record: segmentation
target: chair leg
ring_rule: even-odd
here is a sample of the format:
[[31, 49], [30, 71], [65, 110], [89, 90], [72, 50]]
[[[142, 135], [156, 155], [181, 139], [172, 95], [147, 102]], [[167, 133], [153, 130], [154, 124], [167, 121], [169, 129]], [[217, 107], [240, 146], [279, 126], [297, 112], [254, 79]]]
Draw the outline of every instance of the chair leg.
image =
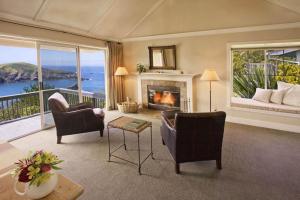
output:
[[61, 144], [61, 142], [62, 136], [57, 136], [57, 144]]
[[100, 130], [100, 137], [103, 137], [103, 130]]
[[162, 144], [165, 145], [165, 143], [163, 139], [162, 140]]
[[222, 168], [221, 158], [216, 160], [216, 164], [218, 169], [221, 170]]
[[175, 170], [176, 174], [180, 174], [180, 164], [179, 163], [175, 163]]

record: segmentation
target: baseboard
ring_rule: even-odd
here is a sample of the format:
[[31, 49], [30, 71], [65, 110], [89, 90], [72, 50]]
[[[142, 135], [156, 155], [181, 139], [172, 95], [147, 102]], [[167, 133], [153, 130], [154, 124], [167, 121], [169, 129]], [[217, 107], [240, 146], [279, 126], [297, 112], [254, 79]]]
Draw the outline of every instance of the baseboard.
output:
[[281, 123], [275, 123], [273, 122], [256, 120], [244, 118], [239, 117], [235, 117], [227, 116], [226, 121], [229, 122], [241, 124], [254, 126], [267, 128], [274, 129], [291, 132], [298, 133], [300, 133], [300, 124], [299, 126], [293, 125], [289, 125]]

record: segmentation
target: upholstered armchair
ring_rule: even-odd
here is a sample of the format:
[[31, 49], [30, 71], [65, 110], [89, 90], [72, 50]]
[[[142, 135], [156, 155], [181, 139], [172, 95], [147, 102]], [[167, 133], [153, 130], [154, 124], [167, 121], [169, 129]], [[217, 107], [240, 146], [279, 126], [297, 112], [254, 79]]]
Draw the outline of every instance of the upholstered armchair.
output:
[[162, 140], [163, 144], [167, 146], [175, 162], [175, 172], [180, 174], [180, 163], [209, 160], [216, 160], [216, 164], [218, 169], [222, 169], [221, 159], [222, 149], [222, 145], [226, 112], [196, 113], [185, 113], [173, 111], [162, 111], [162, 121], [161, 132]]
[[94, 108], [90, 105], [86, 103], [81, 103], [76, 105], [70, 106], [63, 96], [57, 92], [50, 96], [48, 100], [49, 106], [53, 116], [57, 132], [57, 143], [60, 144], [61, 142], [62, 136], [67, 135], [76, 134], [86, 132], [96, 131], [100, 131], [100, 136], [103, 137], [104, 123], [104, 112], [99, 108]]

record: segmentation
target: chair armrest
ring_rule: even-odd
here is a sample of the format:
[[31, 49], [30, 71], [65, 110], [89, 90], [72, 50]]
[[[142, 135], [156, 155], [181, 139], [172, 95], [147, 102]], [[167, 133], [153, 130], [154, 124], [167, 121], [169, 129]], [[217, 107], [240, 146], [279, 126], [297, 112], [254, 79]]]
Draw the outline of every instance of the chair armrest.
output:
[[75, 105], [71, 105], [68, 109], [67, 111], [69, 112], [72, 111], [79, 110], [80, 109], [93, 108], [93, 107], [90, 103], [86, 102], [84, 103], [80, 103]]
[[174, 110], [165, 110], [167, 111], [162, 111], [161, 114], [162, 116], [168, 119], [174, 119], [177, 112], [178, 113], [182, 111]]
[[175, 134], [176, 134], [176, 130], [174, 129], [174, 125], [170, 122], [168, 118], [165, 118], [163, 115], [162, 118], [162, 122], [166, 127], [169, 131]]

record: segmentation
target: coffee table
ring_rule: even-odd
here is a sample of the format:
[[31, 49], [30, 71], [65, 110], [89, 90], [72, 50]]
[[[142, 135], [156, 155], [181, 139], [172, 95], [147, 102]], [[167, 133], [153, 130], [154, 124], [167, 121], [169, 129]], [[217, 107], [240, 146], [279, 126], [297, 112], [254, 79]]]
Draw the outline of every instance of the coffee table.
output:
[[[136, 165], [138, 168], [138, 172], [141, 176], [141, 167], [144, 162], [151, 156], [152, 159], [154, 159], [153, 155], [152, 144], [152, 123], [147, 121], [134, 118], [125, 116], [123, 116], [110, 121], [107, 125], [108, 138], [109, 150], [109, 162], [111, 161], [111, 157], [114, 157], [130, 163]], [[131, 132], [137, 135], [138, 150], [138, 163], [133, 162], [112, 154], [124, 146], [124, 149], [127, 150], [125, 140], [125, 131], [130, 132]], [[141, 162], [140, 149], [140, 133], [144, 131], [144, 130], [149, 127], [150, 129], [150, 138], [151, 136], [150, 143], [150, 152]], [[115, 128], [120, 129], [123, 131], [123, 144], [119, 146], [112, 150], [111, 151], [110, 137], [110, 133], [109, 129], [111, 128]]]

